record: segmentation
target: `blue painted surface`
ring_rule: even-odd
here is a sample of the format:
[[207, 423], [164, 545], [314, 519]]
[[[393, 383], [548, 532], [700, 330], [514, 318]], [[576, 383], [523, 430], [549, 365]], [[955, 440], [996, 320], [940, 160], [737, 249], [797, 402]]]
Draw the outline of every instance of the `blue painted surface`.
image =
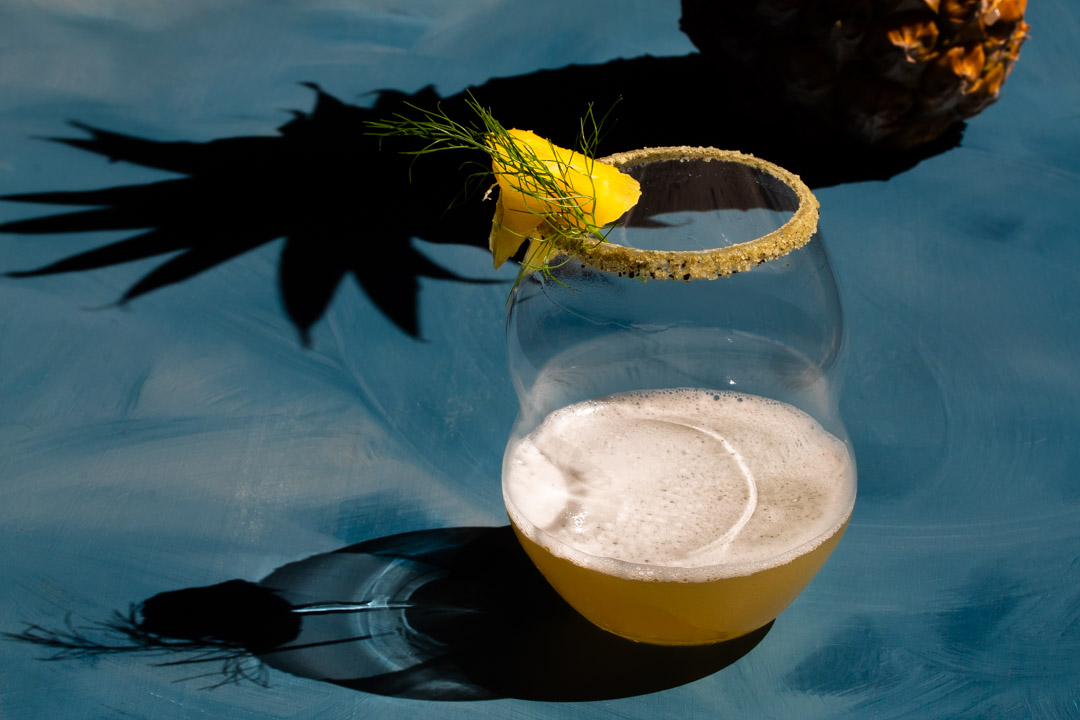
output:
[[[1030, 5], [1033, 34], [999, 102], [969, 122], [960, 144], [884, 181], [845, 182], [818, 189], [823, 228], [845, 300], [851, 367], [841, 403], [860, 466], [860, 497], [849, 532], [822, 574], [754, 647], [729, 664], [714, 656], [645, 695], [605, 684], [607, 695], [573, 702], [543, 691], [558, 676], [539, 673], [529, 692], [514, 684], [502, 699], [418, 700], [385, 682], [358, 691], [269, 667], [267, 688], [246, 680], [209, 691], [226, 663], [161, 666], [193, 654], [105, 654], [92, 659], [39, 662], [49, 651], [17, 642], [0, 642], [0, 717], [531, 717], [1080, 718], [1080, 459], [1074, 438], [1080, 433], [1080, 236], [1080, 74], [1074, 46], [1080, 23], [1074, 6], [1061, 2]], [[463, 240], [412, 240], [416, 252], [463, 277], [501, 280], [497, 285], [419, 278], [417, 339], [397, 326], [347, 277], [303, 346], [277, 289], [284, 241], [276, 229], [254, 250], [120, 308], [106, 307], [168, 256], [67, 275], [0, 279], [0, 628], [17, 633], [28, 623], [61, 630], [68, 615], [92, 637], [110, 637], [90, 626], [160, 593], [240, 579], [254, 583], [299, 563], [301, 591], [347, 593], [324, 601], [362, 601], [364, 576], [310, 573], [328, 553], [414, 531], [504, 525], [498, 477], [503, 444], [517, 410], [502, 352], [504, 301], [513, 270], [491, 271], [487, 254]], [[415, 92], [430, 83], [444, 96], [489, 79], [622, 58], [686, 56], [693, 48], [677, 29], [678, 3], [362, 2], [209, 3], [51, 2], [0, 5], [0, 193], [5, 195], [143, 185], [181, 177], [37, 139], [89, 137], [66, 120], [150, 140], [194, 142], [249, 136], [277, 138], [288, 107], [310, 112], [315, 95], [299, 82], [315, 82], [342, 102], [371, 105], [375, 89]], [[131, 229], [0, 236], [0, 271], [28, 270], [133, 234]], [[4, 201], [0, 222], [78, 210]], [[263, 216], [204, 217], [207, 234], [224, 224], [246, 227]], [[516, 668], [531, 648], [493, 645]], [[173, 195], [175, 213], [198, 213]]]

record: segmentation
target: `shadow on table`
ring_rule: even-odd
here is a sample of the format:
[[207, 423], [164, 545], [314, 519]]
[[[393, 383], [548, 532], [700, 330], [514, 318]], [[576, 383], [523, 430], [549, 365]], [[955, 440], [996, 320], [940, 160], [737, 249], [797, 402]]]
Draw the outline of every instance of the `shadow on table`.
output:
[[[294, 652], [287, 646], [261, 656], [268, 665], [296, 674], [374, 693], [433, 699], [469, 699], [508, 697], [538, 700], [597, 700], [639, 695], [673, 687], [711, 674], [744, 656], [765, 636], [768, 627], [742, 639], [714, 646], [675, 648], [634, 643], [598, 629], [564, 603], [527, 559], [508, 526], [497, 528], [461, 528], [412, 533], [371, 541], [281, 568], [260, 583], [297, 605], [314, 597], [374, 598], [387, 609], [306, 618], [294, 645], [316, 647]], [[342, 646], [321, 643], [359, 631], [366, 640]]]
[[511, 698], [552, 701], [588, 701], [635, 696], [674, 687], [710, 675], [742, 658], [760, 642], [772, 625], [733, 641], [710, 646], [679, 648], [637, 644], [596, 628], [564, 603], [528, 561], [508, 526], [421, 531], [376, 539], [286, 565], [257, 584], [236, 580], [212, 586], [161, 593], [102, 629], [123, 636], [123, 643], [94, 641], [82, 630], [55, 632], [34, 626], [14, 638], [53, 648], [57, 659], [136, 650], [183, 655], [169, 665], [220, 663], [222, 682], [253, 680], [266, 684], [265, 665], [298, 676], [377, 694], [427, 700], [473, 700]]
[[[465, 151], [430, 154], [415, 161], [397, 151], [417, 148], [408, 140], [381, 140], [365, 134], [367, 122], [400, 113], [415, 114], [408, 104], [433, 110], [438, 103], [450, 116], [467, 122], [473, 115], [465, 105], [466, 91], [441, 99], [430, 87], [410, 95], [382, 90], [372, 108], [346, 104], [313, 86], [318, 97], [311, 113], [298, 113], [273, 136], [223, 138], [208, 142], [164, 142], [115, 133], [75, 123], [89, 138], [53, 138], [59, 142], [109, 158], [182, 175], [160, 182], [82, 191], [51, 191], [6, 195], [6, 201], [96, 208], [0, 224], [0, 233], [31, 235], [110, 231], [136, 231], [131, 237], [36, 268], [8, 273], [18, 278], [90, 270], [160, 256], [172, 256], [124, 291], [117, 304], [187, 279], [267, 243], [284, 238], [278, 282], [285, 311], [305, 342], [312, 326], [323, 316], [341, 282], [351, 275], [375, 305], [404, 332], [418, 338], [417, 299], [420, 277], [464, 281], [469, 280], [429, 260], [411, 244], [413, 239], [486, 248], [494, 204], [479, 201], [484, 188], [475, 188], [471, 198], [462, 198], [467, 162], [486, 159]], [[888, 178], [958, 143], [960, 126], [937, 141], [906, 152], [852, 145], [849, 139], [755, 94], [750, 80], [695, 53], [684, 57], [643, 57], [591, 66], [572, 66], [490, 81], [468, 90], [506, 126], [531, 129], [569, 147], [579, 132], [578, 119], [592, 102], [600, 113], [614, 108], [600, 146], [600, 154], [638, 147], [669, 145], [708, 145], [750, 152], [799, 173], [811, 187]]]

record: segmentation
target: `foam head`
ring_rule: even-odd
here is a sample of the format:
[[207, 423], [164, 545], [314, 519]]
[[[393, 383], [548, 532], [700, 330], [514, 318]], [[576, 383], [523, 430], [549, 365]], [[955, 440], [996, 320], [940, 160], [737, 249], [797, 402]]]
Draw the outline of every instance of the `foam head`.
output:
[[538, 428], [508, 449], [504, 464], [504, 491], [511, 520], [529, 537], [555, 555], [620, 575], [642, 572], [639, 565], [674, 569], [674, 579], [703, 579], [727, 572], [744, 573], [748, 564], [782, 562], [784, 554], [809, 550], [841, 528], [850, 513], [854, 498], [854, 465], [847, 446], [800, 410], [780, 402], [746, 394], [690, 389], [678, 389], [620, 394], [566, 407], [550, 415]]

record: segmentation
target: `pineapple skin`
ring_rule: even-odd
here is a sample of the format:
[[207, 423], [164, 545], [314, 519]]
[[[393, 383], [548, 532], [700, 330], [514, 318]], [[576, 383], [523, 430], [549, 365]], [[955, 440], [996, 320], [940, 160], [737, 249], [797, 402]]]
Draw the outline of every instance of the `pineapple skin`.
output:
[[956, 123], [973, 116], [996, 100], [1030, 30], [1024, 19], [1025, 0], [682, 0], [681, 28], [702, 53], [747, 76], [748, 83], [767, 96], [812, 115], [813, 119], [864, 143], [900, 149], [911, 148], [936, 139]]

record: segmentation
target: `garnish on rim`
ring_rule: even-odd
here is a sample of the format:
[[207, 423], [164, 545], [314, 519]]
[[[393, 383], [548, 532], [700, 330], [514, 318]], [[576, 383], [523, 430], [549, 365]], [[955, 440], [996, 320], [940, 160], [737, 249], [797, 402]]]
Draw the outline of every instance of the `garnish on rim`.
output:
[[428, 140], [428, 146], [410, 153], [417, 155], [448, 149], [479, 149], [489, 155], [499, 192], [489, 243], [496, 269], [517, 252], [526, 239], [530, 242], [518, 279], [535, 269], [550, 275], [549, 259], [556, 248], [569, 250], [606, 240], [607, 226], [619, 218], [636, 203], [641, 194], [638, 182], [614, 167], [592, 159], [603, 118], [597, 121], [590, 106], [580, 124], [579, 151], [559, 147], [530, 131], [505, 128], [470, 96], [468, 104], [481, 120], [482, 127], [462, 124], [450, 119], [440, 108], [432, 111], [410, 106], [422, 114], [419, 119], [396, 115], [391, 120], [369, 123], [370, 130], [377, 136], [412, 136]]

